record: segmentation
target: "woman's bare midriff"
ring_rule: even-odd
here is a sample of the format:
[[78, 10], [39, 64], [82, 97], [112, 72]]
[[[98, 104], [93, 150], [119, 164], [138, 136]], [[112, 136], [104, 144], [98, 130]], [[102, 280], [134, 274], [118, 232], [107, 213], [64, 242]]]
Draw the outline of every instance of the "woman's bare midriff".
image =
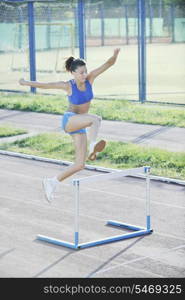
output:
[[70, 104], [67, 110], [67, 111], [72, 112], [79, 114], [81, 114], [88, 113], [90, 106], [90, 100], [89, 102], [82, 104], [78, 105]]

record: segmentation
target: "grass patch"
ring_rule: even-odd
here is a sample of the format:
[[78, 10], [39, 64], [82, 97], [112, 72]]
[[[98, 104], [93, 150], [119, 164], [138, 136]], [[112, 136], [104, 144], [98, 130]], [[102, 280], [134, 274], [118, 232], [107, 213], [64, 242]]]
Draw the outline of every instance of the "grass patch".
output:
[[[135, 123], [148, 124], [168, 126], [172, 126], [185, 127], [185, 107], [179, 107], [159, 105], [133, 103], [126, 101], [116, 100], [109, 100], [111, 101], [103, 100], [93, 100], [90, 110], [90, 113], [98, 114], [107, 120], [115, 120], [131, 122]], [[36, 94], [37, 95], [27, 94], [20, 94], [0, 93], [0, 108], [13, 109], [17, 110], [30, 111], [50, 113], [59, 114], [63, 114], [67, 108], [68, 104], [66, 96], [56, 96]]]
[[[163, 150], [156, 148], [150, 148], [128, 143], [109, 141], [104, 151], [99, 154], [98, 158], [95, 162], [87, 161], [88, 164], [95, 164], [101, 166], [122, 169], [140, 167], [144, 165], [150, 165], [152, 168], [152, 174], [155, 175], [181, 179], [185, 180], [185, 152], [180, 153]], [[19, 152], [51, 158], [73, 161], [74, 159], [74, 148], [71, 139], [68, 135], [64, 135], [60, 133], [44, 133], [37, 136], [26, 138], [22, 140], [9, 143], [0, 144], [0, 150], [5, 150]]]
[[15, 128], [8, 124], [1, 124], [0, 129], [0, 138], [3, 137], [15, 136], [16, 135], [27, 133], [27, 131], [23, 129], [17, 128]]

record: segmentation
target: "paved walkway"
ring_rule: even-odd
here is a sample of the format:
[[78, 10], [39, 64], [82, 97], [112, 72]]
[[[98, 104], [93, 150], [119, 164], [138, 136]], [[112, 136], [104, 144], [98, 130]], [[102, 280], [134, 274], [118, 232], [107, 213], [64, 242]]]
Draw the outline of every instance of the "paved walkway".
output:
[[[162, 126], [156, 125], [148, 125], [117, 121], [111, 121], [103, 120], [101, 128], [99, 135], [100, 138], [103, 137], [108, 140], [113, 140], [117, 141], [130, 142], [151, 147], [156, 147], [172, 151], [185, 151], [185, 128], [173, 127]], [[27, 129], [29, 133], [26, 135], [22, 135], [14, 137], [2, 138], [0, 140], [1, 142], [8, 141], [13, 141], [17, 139], [21, 139], [27, 136], [32, 135], [30, 136], [43, 132], [52, 132], [61, 131], [60, 126], [61, 116], [52, 114], [18, 111], [12, 110], [0, 109], [0, 124], [8, 123], [16, 127]]]

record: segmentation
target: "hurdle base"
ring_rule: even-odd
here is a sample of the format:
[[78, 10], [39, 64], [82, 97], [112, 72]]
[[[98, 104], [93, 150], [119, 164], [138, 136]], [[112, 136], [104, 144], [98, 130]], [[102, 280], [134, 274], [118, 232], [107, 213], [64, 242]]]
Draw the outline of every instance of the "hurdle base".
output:
[[95, 246], [109, 243], [118, 241], [135, 237], [149, 234], [153, 232], [153, 230], [149, 228], [150, 229], [140, 227], [138, 226], [125, 223], [117, 222], [118, 221], [108, 220], [107, 225], [118, 227], [125, 229], [133, 230], [133, 232], [125, 233], [121, 235], [114, 236], [89, 242], [78, 244], [71, 243], [46, 236], [42, 235], [37, 235], [37, 239], [50, 243], [61, 246], [77, 250], [77, 249], [81, 249]]
[[139, 226], [126, 223], [118, 222], [113, 220], [109, 220], [108, 222], [107, 220], [107, 225], [109, 225], [122, 228], [124, 229], [135, 230], [133, 231], [146, 230], [151, 230], [152, 233], [153, 230], [149, 228], [146, 229], [145, 227], [141, 227]]
[[46, 236], [42, 235], [37, 235], [37, 239], [42, 241], [54, 244], [60, 246], [62, 246], [73, 249], [77, 249], [77, 246], [75, 244], [71, 243], [61, 240]]

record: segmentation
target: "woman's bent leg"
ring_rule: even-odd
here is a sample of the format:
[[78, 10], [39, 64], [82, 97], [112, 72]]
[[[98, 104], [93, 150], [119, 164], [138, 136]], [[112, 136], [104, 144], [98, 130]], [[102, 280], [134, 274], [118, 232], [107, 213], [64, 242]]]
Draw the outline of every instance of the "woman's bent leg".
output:
[[90, 144], [94, 142], [96, 142], [96, 141], [100, 127], [102, 119], [100, 116], [94, 115], [90, 115], [93, 119], [94, 117], [94, 122], [93, 120], [92, 124], [89, 129], [88, 136], [88, 137]]
[[89, 134], [89, 136], [90, 142], [96, 140], [101, 121], [101, 117], [97, 116], [98, 115], [82, 114], [77, 114], [77, 115], [70, 117], [67, 123], [65, 128], [66, 132], [70, 132], [68, 133], [75, 131], [88, 127], [90, 127]]
[[[100, 116], [91, 114], [80, 114], [73, 116], [71, 116], [67, 123], [65, 129], [69, 133], [83, 128], [90, 127], [88, 134], [89, 144], [89, 153], [92, 153], [94, 150], [94, 146], [96, 145], [96, 141], [101, 123], [102, 118]], [[104, 146], [100, 145], [101, 146], [97, 148], [101, 151], [103, 150]], [[103, 142], [105, 146], [105, 142], [103, 140]], [[97, 156], [93, 156], [95, 160], [95, 158]]]

